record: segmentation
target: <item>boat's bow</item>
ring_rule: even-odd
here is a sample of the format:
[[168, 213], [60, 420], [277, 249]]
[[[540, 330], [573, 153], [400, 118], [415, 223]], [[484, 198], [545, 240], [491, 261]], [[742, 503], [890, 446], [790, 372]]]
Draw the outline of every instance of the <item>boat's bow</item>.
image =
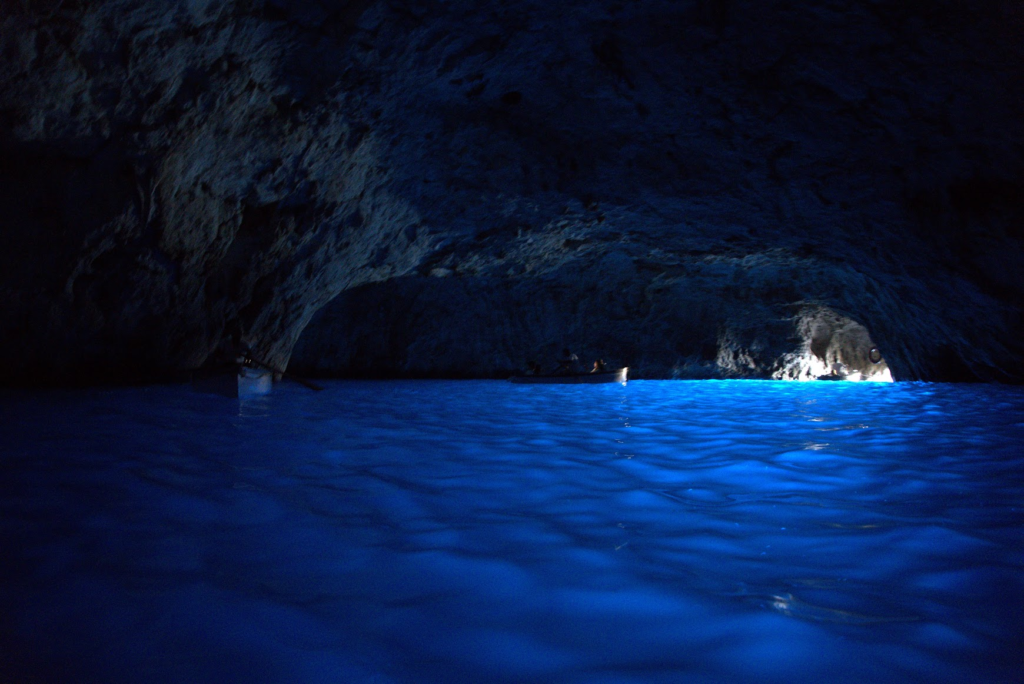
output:
[[626, 383], [628, 376], [628, 366], [609, 371], [575, 374], [549, 375], [518, 375], [508, 378], [512, 383], [519, 384], [593, 384], [616, 383]]

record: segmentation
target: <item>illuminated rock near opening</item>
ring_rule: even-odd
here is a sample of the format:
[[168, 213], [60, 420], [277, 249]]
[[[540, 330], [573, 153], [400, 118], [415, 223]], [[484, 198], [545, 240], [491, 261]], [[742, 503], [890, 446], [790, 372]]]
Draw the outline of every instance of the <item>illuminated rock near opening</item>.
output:
[[[1024, 49], [1021, 17], [1011, 4], [763, 2], [405, 2], [270, 0], [164, 3], [155, 0], [49, 1], [5, 3], [0, 10], [0, 330], [0, 383], [153, 379], [204, 362], [224, 338], [237, 333], [270, 362], [324, 373], [495, 376], [569, 342], [583, 354], [615, 357], [646, 377], [805, 377], [818, 369], [800, 318], [808, 307], [824, 307], [867, 328], [896, 379], [1021, 381], [1024, 364], [1024, 235]], [[828, 358], [847, 358], [841, 344]]]
[[803, 341], [801, 349], [797, 352], [785, 355], [780, 361], [780, 368], [771, 375], [777, 379], [812, 380], [823, 376], [836, 375], [851, 380], [892, 382], [892, 376], [884, 357], [872, 339], [868, 330], [861, 324], [823, 308], [811, 308], [801, 313], [797, 319], [797, 330]]

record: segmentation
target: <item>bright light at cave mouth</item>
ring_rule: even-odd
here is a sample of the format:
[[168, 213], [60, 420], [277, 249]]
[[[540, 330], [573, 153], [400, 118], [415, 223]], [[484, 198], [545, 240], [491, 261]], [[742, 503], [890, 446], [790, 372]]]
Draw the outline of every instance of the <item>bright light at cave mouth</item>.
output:
[[322, 393], [285, 382], [266, 397], [240, 402], [178, 386], [0, 394], [4, 441], [0, 485], [4, 514], [0, 593], [0, 680], [74, 681], [161, 682], [564, 682], [896, 682], [916, 684], [1016, 681], [1024, 633], [1024, 531], [1019, 510], [1024, 497], [1024, 388], [977, 385], [640, 380], [621, 385], [517, 385], [502, 381], [329, 382]]
[[[874, 345], [869, 332], [865, 326], [824, 306], [818, 305], [809, 305], [795, 317], [794, 322], [797, 336], [803, 340], [798, 350], [779, 358], [778, 368], [772, 375], [773, 379], [806, 381], [815, 380], [840, 380], [858, 382], [864, 381], [893, 383], [893, 377], [881, 351]], [[728, 369], [730, 359], [726, 357], [724, 366]], [[723, 365], [721, 352], [719, 366]]]
[[773, 379], [803, 381], [801, 382], [835, 379], [852, 382], [877, 382], [890, 383], [894, 382], [891, 372], [883, 360], [875, 364], [865, 365], [864, 370], [850, 370], [840, 362], [828, 363], [811, 352], [786, 356], [784, 368], [773, 375]]

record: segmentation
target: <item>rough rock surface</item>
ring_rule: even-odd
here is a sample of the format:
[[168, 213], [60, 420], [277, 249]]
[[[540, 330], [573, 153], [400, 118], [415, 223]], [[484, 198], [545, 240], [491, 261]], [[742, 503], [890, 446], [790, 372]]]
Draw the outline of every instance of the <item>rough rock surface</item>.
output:
[[[0, 383], [145, 379], [203, 363], [226, 335], [239, 335], [272, 363], [329, 375], [499, 376], [531, 359], [545, 362], [563, 347], [634, 368], [634, 377], [808, 377], [838, 362], [869, 374], [891, 371], [897, 379], [1024, 381], [1024, 229], [1024, 13], [1017, 2], [854, 0], [529, 1], [157, 0], [21, 0], [0, 7], [0, 353]], [[881, 348], [885, 362], [864, 361], [871, 346]]]

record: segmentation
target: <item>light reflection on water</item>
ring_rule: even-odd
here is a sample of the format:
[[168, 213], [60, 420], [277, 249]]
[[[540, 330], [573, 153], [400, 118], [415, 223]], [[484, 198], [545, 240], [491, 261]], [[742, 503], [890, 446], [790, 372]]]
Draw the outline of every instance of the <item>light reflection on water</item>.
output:
[[1024, 517], [1024, 390], [976, 385], [633, 381], [626, 386], [520, 386], [497, 382], [334, 382], [321, 394], [283, 384], [269, 397], [242, 403], [171, 387], [0, 395], [3, 440], [0, 464], [0, 680], [136, 682], [771, 682], [992, 682], [1018, 679], [1024, 645]]

